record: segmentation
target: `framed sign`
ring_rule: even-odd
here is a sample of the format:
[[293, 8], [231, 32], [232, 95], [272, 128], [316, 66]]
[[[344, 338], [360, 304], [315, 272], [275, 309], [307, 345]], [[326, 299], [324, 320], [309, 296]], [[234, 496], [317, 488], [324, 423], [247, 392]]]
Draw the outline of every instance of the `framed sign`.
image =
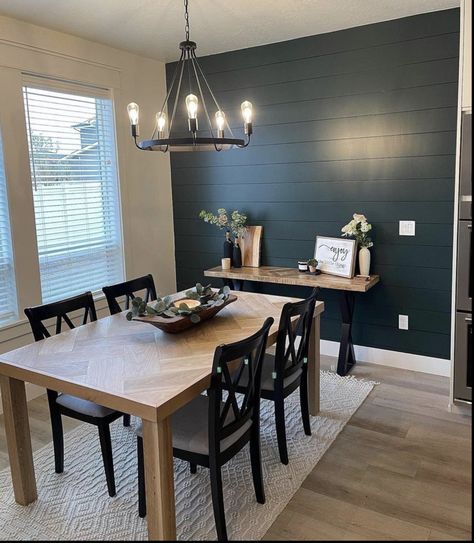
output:
[[354, 276], [356, 249], [356, 240], [352, 240], [343, 238], [333, 238], [321, 236], [317, 236], [315, 248], [315, 257], [318, 262], [318, 268], [324, 273], [350, 278]]

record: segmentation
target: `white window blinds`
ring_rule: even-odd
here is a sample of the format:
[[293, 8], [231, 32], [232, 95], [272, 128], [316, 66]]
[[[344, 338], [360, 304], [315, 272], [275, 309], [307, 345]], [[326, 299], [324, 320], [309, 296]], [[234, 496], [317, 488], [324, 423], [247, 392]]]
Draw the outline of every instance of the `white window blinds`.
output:
[[3, 153], [2, 141], [0, 132], [0, 325], [5, 324], [15, 319], [17, 315], [17, 302], [11, 236], [5, 175]]
[[45, 88], [27, 85], [23, 87], [29, 144], [31, 175], [32, 179], [43, 302], [49, 302], [78, 294], [89, 290], [94, 291], [123, 279], [123, 267], [119, 195], [116, 162], [114, 120], [111, 98], [92, 94], [89, 89], [71, 91], [53, 88]]

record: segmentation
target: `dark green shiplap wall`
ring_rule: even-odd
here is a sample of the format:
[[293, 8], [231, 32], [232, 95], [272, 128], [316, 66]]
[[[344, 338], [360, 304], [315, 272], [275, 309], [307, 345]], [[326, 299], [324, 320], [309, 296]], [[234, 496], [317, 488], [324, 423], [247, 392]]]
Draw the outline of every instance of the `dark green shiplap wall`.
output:
[[[202, 58], [202, 66], [236, 134], [241, 133], [240, 102], [245, 99], [253, 101], [255, 114], [253, 143], [246, 149], [219, 153], [171, 153], [178, 289], [204, 280], [202, 270], [220, 264], [223, 233], [196, 218], [201, 208], [215, 211], [219, 207], [243, 210], [249, 215], [250, 223], [264, 225], [262, 264], [295, 267], [296, 260], [312, 256], [316, 234], [336, 236], [354, 212], [365, 213], [374, 228], [373, 271], [381, 275], [381, 284], [365, 295], [357, 295], [353, 340], [357, 344], [449, 359], [452, 242], [459, 31], [459, 10], [448, 10]], [[340, 324], [337, 292], [323, 291], [326, 309], [322, 323], [322, 338], [339, 341]], [[246, 283], [247, 287], [268, 292], [304, 296], [305, 289]], [[399, 237], [398, 220], [416, 220], [416, 237]], [[409, 315], [409, 331], [398, 330], [398, 313]], [[168, 79], [175, 65], [167, 65]]]

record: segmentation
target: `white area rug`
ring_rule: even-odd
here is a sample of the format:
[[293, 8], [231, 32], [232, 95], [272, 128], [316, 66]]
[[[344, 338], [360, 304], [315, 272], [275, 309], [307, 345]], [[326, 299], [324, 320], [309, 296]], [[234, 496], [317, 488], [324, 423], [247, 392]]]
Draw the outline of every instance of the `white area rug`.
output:
[[[112, 425], [112, 432], [117, 490], [116, 498], [108, 497], [96, 428], [84, 424], [65, 435], [65, 472], [60, 475], [55, 474], [52, 445], [45, 446], [34, 454], [39, 496], [36, 502], [27, 507], [18, 506], [14, 501], [9, 470], [0, 471], [0, 540], [147, 540], [146, 519], [138, 518], [137, 493], [136, 441], [133, 426], [137, 421], [132, 419], [132, 427], [124, 428], [119, 420]], [[258, 504], [255, 499], [247, 447], [223, 468], [224, 497], [229, 539], [260, 540], [273, 522], [349, 420], [371, 391], [375, 383], [325, 372], [321, 372], [321, 411], [319, 416], [312, 418], [312, 437], [304, 435], [300, 414], [298, 390], [287, 401], [287, 434], [290, 465], [284, 466], [279, 461], [272, 403], [264, 400], [262, 404], [262, 449], [266, 504]], [[208, 469], [199, 467], [196, 475], [190, 474], [188, 463], [175, 460], [175, 483], [178, 539], [193, 540], [216, 540], [212, 508]]]

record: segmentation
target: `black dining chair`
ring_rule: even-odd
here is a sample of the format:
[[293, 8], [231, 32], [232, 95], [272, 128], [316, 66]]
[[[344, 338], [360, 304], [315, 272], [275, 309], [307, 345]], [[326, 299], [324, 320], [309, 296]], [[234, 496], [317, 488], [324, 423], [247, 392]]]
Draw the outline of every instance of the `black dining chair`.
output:
[[[124, 310], [128, 310], [130, 305], [130, 301], [134, 299], [137, 292], [146, 291], [143, 300], [148, 303], [150, 301], [158, 299], [152, 274], [148, 274], [148, 275], [133, 279], [124, 282], [109, 286], [103, 287], [103, 291], [106, 297], [110, 313], [113, 315], [119, 313]], [[123, 308], [120, 307], [118, 299], [124, 297], [125, 297], [125, 303]]]
[[[109, 495], [114, 497], [116, 493], [112, 449], [109, 424], [125, 414], [81, 398], [47, 389], [47, 394], [51, 419], [56, 473], [62, 473], [64, 469], [64, 445], [62, 421], [62, 415], [94, 425], [98, 427], [100, 443]], [[83, 310], [82, 325], [97, 320], [96, 310], [91, 292], [86, 293], [67, 299], [39, 306], [27, 308], [24, 311], [30, 324], [36, 342], [52, 336], [43, 321], [55, 318], [55, 334], [61, 333], [63, 321], [71, 329], [75, 328], [70, 314]], [[126, 427], [127, 423], [124, 416], [124, 424]]]
[[[262, 474], [260, 446], [260, 385], [262, 364], [269, 331], [275, 319], [267, 318], [261, 329], [250, 337], [232, 344], [218, 346], [214, 355], [210, 387], [205, 395], [198, 396], [173, 415], [171, 423], [173, 434], [173, 455], [190, 463], [192, 473], [196, 472], [197, 464], [209, 468], [213, 506], [218, 540], [227, 540], [221, 471], [222, 466], [235, 456], [245, 445], [249, 442], [253, 481], [257, 501], [265, 504], [265, 498]], [[142, 518], [146, 512], [142, 427], [137, 431], [139, 513]], [[247, 382], [244, 395], [235, 395], [245, 368]]]
[[[311, 435], [311, 430], [309, 410], [307, 368], [309, 342], [313, 316], [316, 302], [319, 296], [320, 288], [315, 288], [309, 298], [296, 302], [289, 302], [283, 306], [280, 318], [275, 355], [266, 352], [263, 363], [261, 385], [261, 397], [274, 402], [276, 432], [280, 459], [283, 464], [288, 464], [288, 457], [285, 418], [285, 399], [299, 387], [300, 405], [304, 431], [307, 436]], [[238, 393], [245, 393], [246, 374], [244, 374], [242, 382], [238, 389]]]

